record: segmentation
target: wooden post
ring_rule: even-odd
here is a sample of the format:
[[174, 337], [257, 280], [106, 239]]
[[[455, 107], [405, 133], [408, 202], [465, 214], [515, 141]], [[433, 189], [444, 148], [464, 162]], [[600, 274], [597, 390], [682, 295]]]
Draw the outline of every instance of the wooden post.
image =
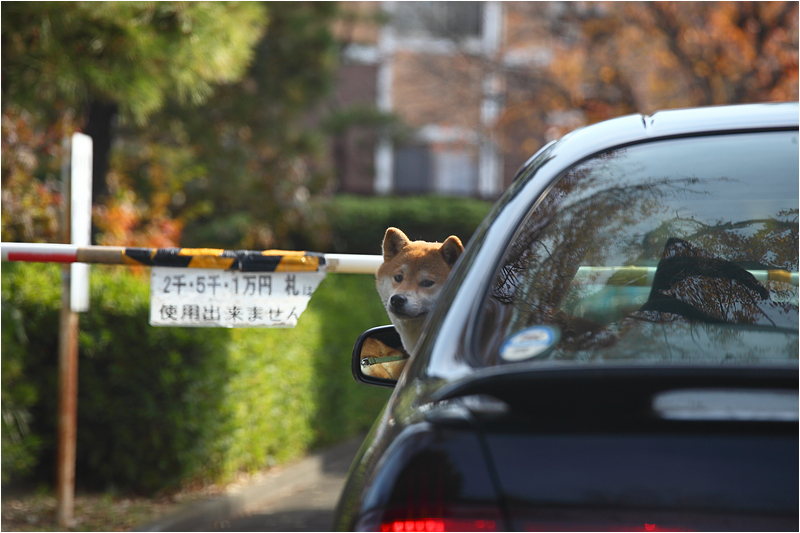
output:
[[59, 350], [59, 389], [58, 442], [56, 467], [57, 519], [59, 526], [67, 529], [73, 522], [77, 428], [78, 349], [79, 314], [70, 309], [70, 265], [62, 265], [62, 305], [60, 315]]
[[[56, 465], [56, 492], [58, 503], [56, 515], [59, 526], [65, 529], [73, 523], [77, 429], [78, 353], [79, 316], [73, 303], [71, 272], [76, 272], [71, 265], [63, 265], [62, 270], [62, 298], [60, 316], [58, 365], [59, 363], [58, 435]], [[85, 148], [86, 140], [82, 140], [84, 147], [78, 161], [74, 155], [72, 138], [65, 138], [62, 144], [64, 151], [62, 167], [63, 199], [62, 242], [69, 244], [76, 240], [72, 230], [85, 226], [87, 213], [73, 213], [73, 200], [83, 200], [77, 204], [85, 204], [86, 198], [77, 198], [73, 192], [79, 195], [86, 192], [74, 190], [76, 185], [85, 185], [86, 178], [85, 169], [81, 170], [84, 174], [78, 178], [75, 174], [77, 170], [91, 163], [91, 154], [89, 150], [88, 162]], [[91, 185], [91, 170], [89, 170], [89, 192]], [[79, 215], [77, 222], [73, 219], [73, 215]]]

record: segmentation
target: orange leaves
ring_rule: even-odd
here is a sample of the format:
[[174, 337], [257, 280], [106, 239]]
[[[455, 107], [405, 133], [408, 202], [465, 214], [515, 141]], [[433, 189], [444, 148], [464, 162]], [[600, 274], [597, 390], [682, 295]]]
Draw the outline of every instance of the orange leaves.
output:
[[798, 2], [567, 2], [563, 3], [515, 2], [506, 4], [506, 34], [503, 51], [506, 86], [504, 108], [494, 131], [510, 166], [521, 164], [532, 153], [531, 149], [576, 127], [629, 113], [651, 113], [660, 109], [767, 101], [796, 101], [798, 97]]
[[93, 210], [93, 221], [101, 233], [96, 244], [111, 246], [146, 247], [159, 248], [178, 247], [183, 227], [182, 221], [171, 218], [164, 208], [160, 209], [155, 206], [149, 206], [137, 198], [136, 194], [132, 190], [126, 189], [107, 201], [105, 205], [95, 206]]
[[[63, 242], [61, 214], [63, 200], [60, 170], [62, 156], [61, 139], [75, 131], [74, 114], [65, 112], [48, 128], [42, 127], [42, 118], [10, 105], [2, 114], [2, 241]], [[96, 244], [107, 245], [152, 247], [178, 247], [184, 223], [170, 214], [172, 195], [162, 190], [167, 179], [161, 166], [153, 162], [149, 167], [155, 191], [150, 199], [138, 198], [129, 180], [114, 170], [107, 176], [112, 194], [110, 198], [94, 199], [93, 222], [98, 232]]]
[[44, 242], [61, 242], [61, 221], [60, 217], [62, 200], [59, 181], [61, 148], [60, 139], [73, 131], [72, 115], [66, 113], [49, 129], [42, 128], [34, 115], [14, 106], [8, 106], [2, 113], [2, 241]]

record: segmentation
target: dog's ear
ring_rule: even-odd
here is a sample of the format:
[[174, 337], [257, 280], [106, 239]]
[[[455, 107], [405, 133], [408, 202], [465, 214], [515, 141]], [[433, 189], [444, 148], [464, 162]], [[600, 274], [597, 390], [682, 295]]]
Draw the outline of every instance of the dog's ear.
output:
[[406, 235], [401, 230], [391, 227], [386, 230], [383, 242], [383, 256], [385, 262], [389, 261], [395, 257], [410, 241]]
[[463, 251], [463, 246], [459, 238], [451, 235], [451, 236], [447, 238], [441, 246], [439, 250], [447, 264], [452, 267]]

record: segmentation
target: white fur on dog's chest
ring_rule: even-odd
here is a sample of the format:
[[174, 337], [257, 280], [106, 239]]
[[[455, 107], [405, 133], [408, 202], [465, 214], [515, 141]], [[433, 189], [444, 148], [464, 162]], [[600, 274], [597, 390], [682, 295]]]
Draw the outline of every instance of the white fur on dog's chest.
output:
[[410, 320], [406, 319], [400, 319], [394, 316], [390, 312], [389, 317], [399, 334], [404, 347], [409, 354], [411, 354], [419, 338], [424, 318], [414, 319]]

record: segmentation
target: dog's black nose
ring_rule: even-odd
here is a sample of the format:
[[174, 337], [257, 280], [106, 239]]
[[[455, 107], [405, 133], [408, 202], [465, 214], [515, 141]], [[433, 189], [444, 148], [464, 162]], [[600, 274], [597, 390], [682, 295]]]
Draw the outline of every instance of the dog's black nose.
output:
[[390, 303], [393, 307], [397, 309], [401, 309], [407, 302], [407, 298], [401, 295], [396, 294], [390, 297]]

